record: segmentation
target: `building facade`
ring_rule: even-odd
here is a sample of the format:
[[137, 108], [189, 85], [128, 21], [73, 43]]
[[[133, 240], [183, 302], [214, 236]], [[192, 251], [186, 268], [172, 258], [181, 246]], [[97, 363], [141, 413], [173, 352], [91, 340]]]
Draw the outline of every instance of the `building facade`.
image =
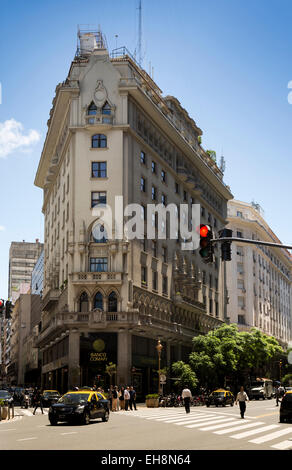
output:
[[[77, 384], [91, 384], [97, 380], [106, 381], [105, 366], [110, 362], [117, 364], [116, 383], [134, 383], [139, 394], [157, 390], [157, 339], [162, 341], [162, 366], [168, 366], [176, 360], [187, 358], [191, 348], [192, 337], [220, 325], [223, 321], [222, 277], [219, 250], [215, 251], [216, 262], [211, 265], [203, 264], [196, 250], [182, 251], [179, 236], [175, 239], [129, 239], [125, 233], [120, 236], [116, 226], [110, 238], [110, 228], [98, 214], [105, 203], [111, 207], [113, 218], [119, 218], [128, 204], [135, 203], [141, 206], [140, 216], [146, 224], [149, 204], [200, 204], [201, 222], [211, 224], [217, 231], [226, 225], [227, 202], [232, 196], [215, 161], [204, 151], [199, 142], [202, 132], [175, 97], [163, 97], [160, 89], [147, 73], [140, 68], [125, 48], [111, 58], [100, 34], [85, 35], [93, 47], [83, 49], [81, 35], [80, 48], [72, 63], [66, 80], [57, 86], [48, 124], [48, 130], [34, 184], [43, 189], [43, 211], [45, 218], [43, 305], [42, 328], [36, 341], [42, 352], [42, 380], [44, 386], [51, 385], [60, 389]], [[159, 221], [155, 216], [149, 220], [157, 230]], [[116, 205], [116, 196], [123, 196], [121, 206]], [[167, 235], [169, 228], [168, 223], [160, 229]]]
[[[228, 316], [231, 323], [237, 323], [240, 329], [249, 329], [255, 326], [265, 333], [275, 336], [284, 347], [292, 338], [292, 313], [291, 270], [292, 265], [291, 254], [286, 250], [273, 247], [258, 245], [249, 245], [238, 242], [232, 242], [232, 260], [227, 263], [227, 285], [229, 301], [227, 308]], [[258, 204], [241, 202], [236, 200], [228, 201], [228, 226], [233, 232], [233, 237], [260, 240], [273, 243], [281, 243], [264, 219], [262, 210]]]

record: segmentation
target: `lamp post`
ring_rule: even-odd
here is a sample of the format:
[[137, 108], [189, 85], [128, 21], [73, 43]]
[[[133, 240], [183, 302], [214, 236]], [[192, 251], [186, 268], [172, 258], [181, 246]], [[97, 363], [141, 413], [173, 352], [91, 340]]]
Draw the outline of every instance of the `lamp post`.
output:
[[163, 347], [159, 339], [158, 340], [156, 347], [158, 354], [158, 395], [160, 395], [160, 364], [161, 352], [163, 348]]

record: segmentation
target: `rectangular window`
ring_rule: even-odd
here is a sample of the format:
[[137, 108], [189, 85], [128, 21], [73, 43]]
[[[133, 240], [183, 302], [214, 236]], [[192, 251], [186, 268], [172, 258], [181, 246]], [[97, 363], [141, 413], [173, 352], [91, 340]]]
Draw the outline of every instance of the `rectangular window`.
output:
[[165, 183], [166, 183], [166, 172], [163, 170], [161, 170], [161, 181]]
[[179, 184], [175, 182], [175, 193], [178, 194], [179, 194]]
[[217, 301], [215, 301], [215, 314], [217, 318], [219, 315], [219, 305]]
[[213, 312], [213, 300], [211, 299], [209, 299], [209, 314], [212, 314]]
[[161, 202], [165, 207], [166, 205], [166, 195], [164, 194], [162, 194], [161, 198]]
[[106, 192], [91, 192], [91, 207], [94, 207], [101, 204], [106, 204], [106, 200], [107, 200], [106, 196]]
[[142, 164], [146, 164], [146, 156], [145, 152], [141, 151], [140, 156], [140, 160]]
[[153, 290], [157, 290], [157, 284], [158, 286], [157, 279], [157, 271], [153, 271], [152, 274], [152, 288]]
[[204, 217], [205, 215], [205, 209], [202, 205], [201, 207], [201, 217]]
[[162, 248], [162, 258], [164, 263], [167, 263], [167, 248], [168, 247], [164, 246]]
[[152, 241], [152, 255], [153, 257], [157, 257], [157, 242], [153, 240]]
[[152, 163], [151, 167], [152, 173], [156, 174], [156, 162], [152, 161]]
[[92, 162], [92, 178], [106, 178], [107, 176], [107, 162]]
[[144, 177], [141, 177], [140, 184], [140, 188], [142, 192], [146, 192], [146, 181]]
[[142, 220], [146, 220], [147, 217], [146, 208], [144, 205], [141, 205], [141, 218]]
[[183, 195], [184, 201], [187, 201], [187, 192], [185, 191], [183, 191]]
[[156, 200], [157, 192], [156, 193], [156, 189], [153, 185], [152, 188], [151, 192], [152, 200]]
[[141, 282], [143, 285], [147, 285], [147, 267], [143, 266], [141, 268]]
[[163, 276], [162, 281], [162, 286], [163, 294], [167, 295], [168, 293], [168, 280], [167, 276]]
[[243, 233], [241, 231], [237, 231], [237, 238], [243, 238]]
[[90, 272], [107, 272], [108, 270], [108, 258], [90, 258]]

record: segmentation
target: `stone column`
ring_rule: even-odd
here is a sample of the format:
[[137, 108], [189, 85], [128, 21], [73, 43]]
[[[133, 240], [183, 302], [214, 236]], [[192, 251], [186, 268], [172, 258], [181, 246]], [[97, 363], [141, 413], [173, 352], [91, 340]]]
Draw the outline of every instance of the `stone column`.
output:
[[132, 338], [131, 334], [127, 331], [118, 332], [117, 361], [117, 385], [124, 384], [129, 384], [131, 379], [131, 374], [130, 370], [132, 363]]
[[69, 342], [68, 365], [68, 385], [70, 389], [74, 386], [80, 386], [80, 332], [74, 329], [70, 330], [69, 337]]
[[169, 392], [171, 388], [171, 383], [170, 378], [172, 374], [171, 365], [171, 343], [169, 340], [166, 344], [166, 357], [167, 367], [169, 372], [167, 375], [166, 388]]

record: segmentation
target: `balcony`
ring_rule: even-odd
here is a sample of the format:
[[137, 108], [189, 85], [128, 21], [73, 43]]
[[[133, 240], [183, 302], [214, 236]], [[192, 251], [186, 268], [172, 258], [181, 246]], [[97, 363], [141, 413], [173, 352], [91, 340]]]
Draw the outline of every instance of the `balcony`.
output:
[[50, 309], [53, 304], [58, 301], [60, 294], [60, 290], [58, 289], [50, 289], [50, 290], [45, 296], [43, 299], [43, 310]]
[[73, 284], [84, 285], [92, 284], [95, 285], [96, 283], [101, 284], [122, 285], [122, 272], [80, 272], [71, 274], [72, 282]]

